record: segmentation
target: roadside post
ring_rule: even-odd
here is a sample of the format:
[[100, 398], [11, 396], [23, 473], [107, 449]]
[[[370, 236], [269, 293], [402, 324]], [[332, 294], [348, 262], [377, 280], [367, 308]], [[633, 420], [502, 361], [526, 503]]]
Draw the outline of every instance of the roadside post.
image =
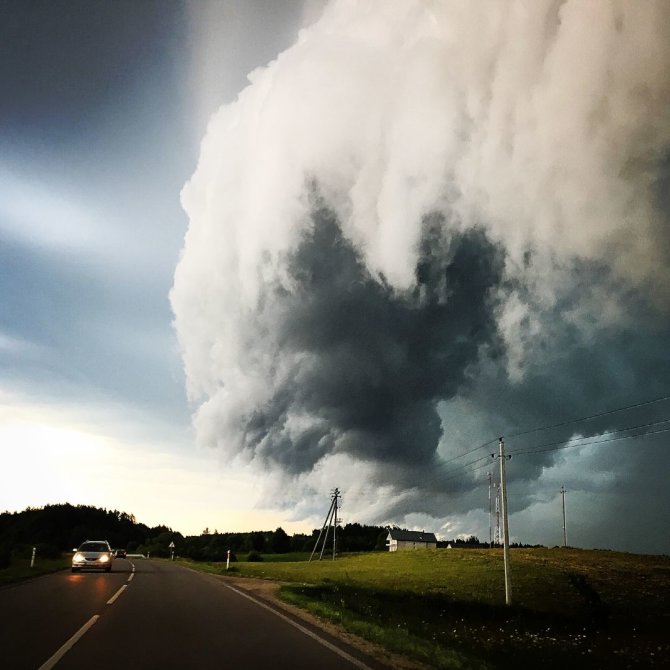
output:
[[174, 561], [174, 553], [175, 545], [173, 541], [170, 542], [169, 547], [171, 551], [171, 560]]
[[229, 549], [228, 548], [227, 553], [226, 570], [228, 570], [230, 565], [230, 560], [231, 550]]
[[32, 550], [32, 554], [30, 566], [32, 569], [34, 566], [36, 554], [36, 547], [33, 547]]

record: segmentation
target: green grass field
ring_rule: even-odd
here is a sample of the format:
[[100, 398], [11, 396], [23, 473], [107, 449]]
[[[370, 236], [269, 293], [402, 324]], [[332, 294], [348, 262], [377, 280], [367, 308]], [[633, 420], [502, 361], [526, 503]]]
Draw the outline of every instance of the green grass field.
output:
[[52, 572], [71, 567], [72, 554], [68, 554], [63, 557], [55, 559], [37, 559], [33, 568], [30, 567], [30, 559], [15, 559], [8, 568], [0, 569], [0, 586], [2, 586]]
[[[281, 597], [341, 626], [347, 630], [436, 668], [561, 667], [567, 664], [582, 668], [665, 667], [670, 649], [667, 632], [670, 621], [670, 557], [555, 548], [551, 549], [515, 549], [511, 551], [513, 607], [505, 606], [502, 550], [450, 549], [347, 555], [324, 561], [273, 561], [269, 555], [260, 563], [235, 562], [233, 574], [282, 582]], [[208, 571], [225, 574], [225, 564], [192, 564]]]

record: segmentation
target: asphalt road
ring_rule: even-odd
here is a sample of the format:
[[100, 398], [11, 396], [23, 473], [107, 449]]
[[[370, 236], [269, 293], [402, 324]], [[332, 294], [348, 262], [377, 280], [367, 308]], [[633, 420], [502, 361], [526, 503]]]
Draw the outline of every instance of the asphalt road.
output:
[[300, 670], [304, 668], [324, 670], [386, 667], [321, 631], [272, 608], [229, 586], [223, 580], [164, 561], [116, 559], [112, 573], [79, 573], [61, 572], [0, 589], [0, 667], [15, 670], [119, 670], [148, 670], [248, 668]]

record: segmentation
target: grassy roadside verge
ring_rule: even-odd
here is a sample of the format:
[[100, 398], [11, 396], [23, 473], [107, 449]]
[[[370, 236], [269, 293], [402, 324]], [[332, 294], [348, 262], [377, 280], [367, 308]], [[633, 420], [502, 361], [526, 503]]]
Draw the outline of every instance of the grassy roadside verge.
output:
[[16, 560], [9, 567], [0, 570], [0, 587], [42, 575], [52, 573], [69, 567], [71, 563], [71, 553], [70, 555], [55, 559], [37, 559], [33, 568], [30, 568], [30, 559]]
[[[346, 630], [436, 668], [515, 667], [520, 663], [533, 667], [557, 668], [569, 663], [576, 667], [662, 667], [670, 650], [666, 632], [670, 623], [670, 558], [566, 549], [521, 549], [512, 551], [513, 607], [505, 607], [502, 583], [502, 555], [498, 550], [442, 550], [341, 556], [337, 561], [287, 562], [234, 563], [234, 575], [269, 579], [283, 583], [280, 596], [322, 618], [342, 625]], [[190, 564], [216, 574], [225, 574], [225, 564]]]

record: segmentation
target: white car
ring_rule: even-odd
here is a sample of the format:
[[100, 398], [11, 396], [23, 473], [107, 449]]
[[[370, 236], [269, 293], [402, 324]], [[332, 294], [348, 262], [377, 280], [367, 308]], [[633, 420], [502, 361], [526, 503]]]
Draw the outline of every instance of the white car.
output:
[[87, 540], [80, 545], [75, 551], [72, 561], [72, 572], [77, 572], [88, 569], [98, 569], [110, 572], [112, 568], [113, 556], [113, 552], [108, 542], [103, 540], [99, 541], [93, 541]]

